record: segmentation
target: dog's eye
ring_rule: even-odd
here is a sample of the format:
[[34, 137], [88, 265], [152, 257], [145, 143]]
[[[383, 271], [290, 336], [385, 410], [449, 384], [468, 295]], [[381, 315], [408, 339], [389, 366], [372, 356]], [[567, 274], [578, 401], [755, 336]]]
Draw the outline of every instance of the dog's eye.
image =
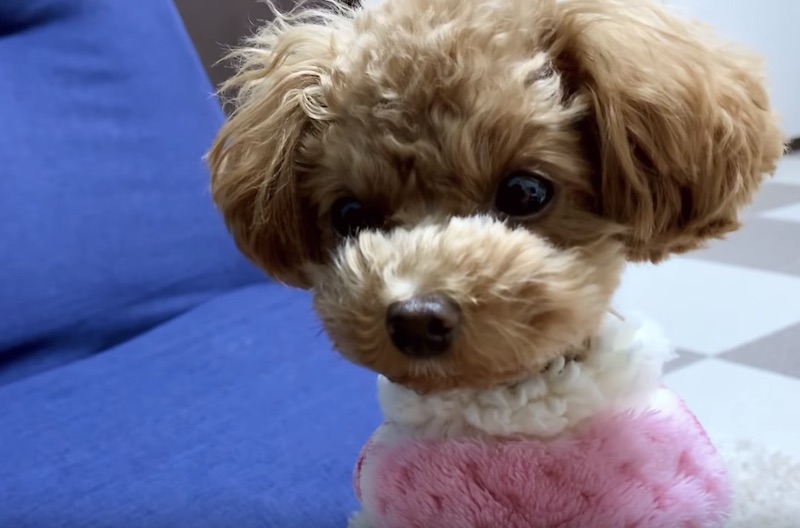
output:
[[383, 222], [383, 217], [373, 210], [371, 210], [358, 201], [352, 198], [341, 198], [333, 204], [331, 211], [331, 223], [333, 230], [340, 236], [345, 237], [356, 236], [361, 230], [379, 227]]
[[510, 217], [525, 217], [534, 215], [542, 211], [551, 200], [554, 194], [553, 183], [540, 174], [521, 170], [511, 172], [503, 179], [498, 188], [495, 197], [495, 206], [496, 210]]

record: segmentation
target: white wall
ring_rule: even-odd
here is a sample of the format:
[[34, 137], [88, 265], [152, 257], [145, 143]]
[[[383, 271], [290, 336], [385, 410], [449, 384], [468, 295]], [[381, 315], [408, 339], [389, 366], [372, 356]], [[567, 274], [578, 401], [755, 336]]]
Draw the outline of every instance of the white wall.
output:
[[800, 137], [800, 0], [665, 0], [666, 5], [674, 6], [681, 12], [701, 20], [715, 28], [724, 37], [745, 44], [765, 58], [767, 79], [773, 105], [782, 118], [782, 125], [787, 137]]

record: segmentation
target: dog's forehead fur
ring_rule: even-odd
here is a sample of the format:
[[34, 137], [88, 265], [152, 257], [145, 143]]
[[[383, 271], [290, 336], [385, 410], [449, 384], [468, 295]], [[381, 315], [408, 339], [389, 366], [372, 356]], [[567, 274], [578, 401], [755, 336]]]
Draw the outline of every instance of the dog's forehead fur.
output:
[[378, 102], [391, 95], [383, 90], [388, 89], [415, 101], [423, 112], [429, 104], [470, 95], [469, 87], [475, 87], [474, 94], [486, 88], [504, 89], [507, 85], [505, 72], [511, 67], [523, 66], [523, 78], [540, 71], [545, 66], [537, 52], [548, 47], [547, 39], [554, 29], [555, 3], [550, 1], [505, 0], [501, 1], [410, 0], [402, 2], [385, 2], [377, 8], [356, 14], [350, 30], [332, 63], [332, 75], [362, 71], [365, 75], [357, 79], [350, 79], [350, 92], [362, 101]]
[[[568, 93], [543, 44], [536, 44], [535, 31], [514, 19], [495, 28], [481, 22], [485, 16], [497, 17], [499, 13], [483, 13], [478, 1], [458, 12], [455, 19], [432, 9], [424, 16], [414, 16], [420, 1], [398, 6], [387, 4], [385, 10], [355, 18], [353, 34], [338, 46], [330, 71], [318, 92], [328, 118], [317, 134], [307, 135], [298, 151], [298, 164], [305, 168], [299, 184], [319, 216], [324, 240], [329, 237], [325, 230], [329, 207], [341, 195], [352, 195], [379, 208], [399, 223], [412, 224], [429, 215], [460, 215], [491, 211], [493, 193], [499, 180], [511, 169], [539, 170], [559, 185], [563, 200], [581, 204], [583, 208], [566, 208], [561, 222], [539, 222], [539, 229], [571, 242], [587, 239], [606, 226], [596, 217], [590, 218], [592, 171], [587, 161], [578, 124], [588, 107], [580, 97]], [[563, 225], [584, 227], [558, 230]]]
[[[353, 34], [337, 48], [331, 70], [319, 93], [331, 122], [317, 135], [307, 137], [300, 157], [323, 171], [307, 188], [319, 195], [320, 203], [330, 198], [330, 187], [322, 182], [334, 180], [362, 196], [413, 189], [414, 194], [444, 192], [457, 186], [468, 200], [483, 206], [497, 178], [510, 169], [536, 165], [549, 166], [555, 179], [566, 158], [575, 159], [581, 148], [573, 128], [587, 106], [567, 95], [546, 51], [536, 44], [534, 27], [497, 12], [484, 12], [489, 3], [464, 2], [462, 8], [452, 13], [424, 7], [424, 2], [413, 1], [405, 3], [387, 3], [382, 10], [355, 18]], [[486, 17], [501, 23], [486, 24]], [[513, 4], [500, 2], [497, 9]]]
[[[557, 75], [551, 75], [524, 86], [523, 80], [506, 73], [510, 87], [480, 90], [475, 94], [455, 96], [443, 101], [438, 98], [420, 108], [417, 98], [438, 88], [422, 85], [373, 104], [358, 100], [338, 107], [331, 105], [331, 112], [343, 116], [334, 120], [318, 134], [306, 137], [297, 157], [306, 170], [301, 185], [323, 212], [340, 193], [353, 194], [364, 201], [374, 200], [391, 212], [406, 207], [440, 207], [453, 215], [487, 210], [497, 183], [507, 172], [516, 169], [540, 171], [558, 183], [588, 192], [590, 188], [589, 173], [576, 123], [583, 106], [578, 100], [562, 100]], [[332, 86], [326, 94], [335, 100], [338, 89], [350, 96], [346, 88]], [[452, 91], [457, 94], [459, 84]]]

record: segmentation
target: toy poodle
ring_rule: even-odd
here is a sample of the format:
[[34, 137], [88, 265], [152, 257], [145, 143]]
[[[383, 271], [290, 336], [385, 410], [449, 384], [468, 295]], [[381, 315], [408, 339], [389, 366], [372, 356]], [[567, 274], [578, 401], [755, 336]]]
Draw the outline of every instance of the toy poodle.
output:
[[[634, 328], [610, 307], [626, 262], [654, 262], [695, 249], [738, 228], [738, 215], [784, 152], [784, 139], [769, 104], [758, 59], [648, 0], [389, 0], [360, 10], [333, 1], [323, 9], [303, 9], [278, 17], [236, 52], [239, 70], [226, 87], [236, 107], [209, 151], [213, 197], [241, 251], [274, 279], [313, 291], [315, 308], [335, 348], [348, 360], [380, 374], [380, 401], [394, 429], [380, 433], [395, 446], [399, 436], [465, 441], [483, 436], [549, 439], [580, 423], [600, 435], [586, 420], [623, 401], [634, 407], [656, 393], [665, 346], [646, 325]], [[488, 478], [487, 473], [511, 474], [501, 460], [522, 456], [491, 445], [459, 445], [404, 465], [378, 485], [372, 470], [369, 493], [375, 501], [365, 527], [603, 526], [603, 511], [618, 511], [622, 502], [578, 510], [550, 503], [577, 490], [574, 478], [559, 488], [559, 470], [513, 466], [522, 483]], [[705, 490], [706, 505], [681, 506], [698, 526], [713, 526], [723, 513], [713, 514], [713, 487], [725, 487], [704, 434], [656, 436], [650, 423], [652, 442], [675, 445], [690, 437], [704, 445], [672, 454], [687, 467], [704, 463], [709, 472], [683, 498]], [[535, 476], [550, 475], [547, 504], [528, 508], [536, 500], [520, 492]], [[613, 483], [656, 447], [617, 438], [634, 452], [623, 473], [593, 475]], [[614, 516], [613, 526], [681, 526], [674, 507], [670, 517], [638, 524]], [[413, 474], [446, 461], [453, 478]], [[620, 435], [628, 427], [608, 418], [601, 434]], [[614, 493], [582, 490], [585, 504]], [[682, 402], [662, 393], [659, 405], [677, 409]], [[583, 436], [580, 453], [603, 451]], [[471, 493], [452, 481], [482, 481]], [[560, 459], [580, 460], [575, 442]], [[366, 480], [357, 475], [356, 488], [363, 505]], [[630, 350], [644, 347], [652, 351], [636, 359]]]

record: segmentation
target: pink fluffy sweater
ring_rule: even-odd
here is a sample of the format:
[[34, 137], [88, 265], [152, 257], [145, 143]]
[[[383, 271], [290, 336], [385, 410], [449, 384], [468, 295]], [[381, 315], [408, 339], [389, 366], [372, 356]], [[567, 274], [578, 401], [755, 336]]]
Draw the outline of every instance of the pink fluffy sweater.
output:
[[659, 383], [662, 366], [671, 353], [668, 344], [652, 325], [631, 323], [609, 318], [592, 352], [580, 363], [557, 361], [541, 374], [517, 384], [482, 392], [456, 391], [424, 397], [379, 378], [379, 398], [386, 420], [363, 449], [354, 476], [355, 491], [363, 509], [350, 520], [350, 528], [684, 528], [724, 526], [732, 498], [724, 466], [704, 430], [680, 399]]

